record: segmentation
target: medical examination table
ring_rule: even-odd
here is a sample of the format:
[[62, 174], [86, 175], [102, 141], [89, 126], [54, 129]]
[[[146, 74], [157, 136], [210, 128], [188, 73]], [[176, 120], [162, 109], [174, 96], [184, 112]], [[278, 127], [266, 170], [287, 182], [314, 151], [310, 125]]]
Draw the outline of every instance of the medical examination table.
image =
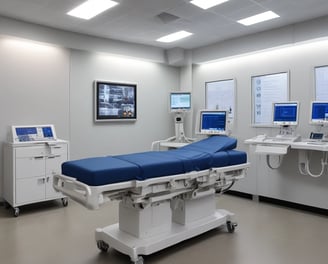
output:
[[142, 255], [148, 255], [155, 252], [218, 227], [226, 225], [229, 232], [234, 232], [235, 227], [234, 214], [222, 209], [216, 209], [216, 194], [220, 194], [230, 188], [235, 181], [244, 177], [249, 166], [245, 152], [235, 150], [237, 143], [236, 139], [225, 136], [213, 136], [178, 149], [166, 151], [152, 151], [132, 154], [90, 158], [66, 162], [62, 163], [62, 175], [54, 175], [54, 188], [90, 209], [96, 209], [108, 201], [119, 200], [119, 223], [97, 229], [95, 234], [98, 248], [103, 251], [107, 251], [111, 247], [130, 256], [132, 262], [136, 264], [144, 263]]

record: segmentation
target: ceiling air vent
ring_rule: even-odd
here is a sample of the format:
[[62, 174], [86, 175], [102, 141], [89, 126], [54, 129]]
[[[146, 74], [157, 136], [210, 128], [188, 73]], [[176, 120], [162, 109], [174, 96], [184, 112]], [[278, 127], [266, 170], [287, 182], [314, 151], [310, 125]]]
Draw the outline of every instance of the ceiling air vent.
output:
[[157, 15], [157, 17], [165, 24], [167, 24], [177, 20], [181, 18], [179, 17], [171, 14], [169, 13], [163, 12]]

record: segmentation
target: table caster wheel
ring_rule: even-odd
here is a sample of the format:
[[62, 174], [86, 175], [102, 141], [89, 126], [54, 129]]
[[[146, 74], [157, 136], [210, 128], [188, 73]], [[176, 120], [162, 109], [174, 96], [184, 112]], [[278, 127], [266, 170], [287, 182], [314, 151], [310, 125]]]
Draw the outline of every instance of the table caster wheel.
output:
[[135, 264], [144, 264], [144, 260], [142, 256], [138, 256], [138, 259], [135, 261], [131, 263]]
[[14, 207], [16, 208], [13, 208], [14, 212], [14, 217], [18, 217], [20, 212], [20, 211], [18, 207]]
[[227, 229], [229, 233], [234, 233], [235, 229], [236, 226], [237, 228], [237, 223], [232, 223], [231, 221], [227, 221], [226, 226], [227, 224]]
[[68, 198], [62, 198], [61, 201], [62, 199], [62, 203], [64, 207], [67, 207], [68, 203]]
[[101, 240], [99, 240], [98, 242], [97, 240], [97, 245], [98, 249], [102, 251], [103, 252], [107, 252], [109, 248], [109, 245], [105, 242]]

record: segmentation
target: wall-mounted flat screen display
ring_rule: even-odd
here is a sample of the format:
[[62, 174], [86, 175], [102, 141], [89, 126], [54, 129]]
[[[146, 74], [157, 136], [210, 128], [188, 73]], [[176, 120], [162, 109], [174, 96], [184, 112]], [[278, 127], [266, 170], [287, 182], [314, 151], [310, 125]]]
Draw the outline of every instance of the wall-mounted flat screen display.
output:
[[136, 97], [137, 86], [136, 84], [115, 82], [107, 81], [95, 81], [94, 87], [95, 95], [94, 94], [95, 100], [94, 104], [95, 106], [95, 121], [133, 121], [137, 119], [137, 95]]

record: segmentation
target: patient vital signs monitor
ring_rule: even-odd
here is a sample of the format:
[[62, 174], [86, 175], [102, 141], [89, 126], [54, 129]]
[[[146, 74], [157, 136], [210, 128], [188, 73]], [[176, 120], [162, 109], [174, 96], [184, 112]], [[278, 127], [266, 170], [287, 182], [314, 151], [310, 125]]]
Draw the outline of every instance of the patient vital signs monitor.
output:
[[313, 101], [312, 103], [311, 101], [310, 118], [310, 122], [311, 124], [320, 125], [327, 125], [328, 123], [328, 102], [318, 101]]
[[171, 92], [170, 95], [170, 111], [175, 112], [190, 111], [191, 109], [191, 93], [189, 92]]
[[276, 102], [278, 103], [273, 103], [273, 124], [279, 126], [297, 126], [298, 124], [298, 110], [299, 106], [298, 102]]
[[199, 130], [200, 134], [211, 135], [227, 135], [227, 113], [226, 111], [216, 110], [201, 110], [200, 113], [200, 119], [199, 126], [200, 124]]

